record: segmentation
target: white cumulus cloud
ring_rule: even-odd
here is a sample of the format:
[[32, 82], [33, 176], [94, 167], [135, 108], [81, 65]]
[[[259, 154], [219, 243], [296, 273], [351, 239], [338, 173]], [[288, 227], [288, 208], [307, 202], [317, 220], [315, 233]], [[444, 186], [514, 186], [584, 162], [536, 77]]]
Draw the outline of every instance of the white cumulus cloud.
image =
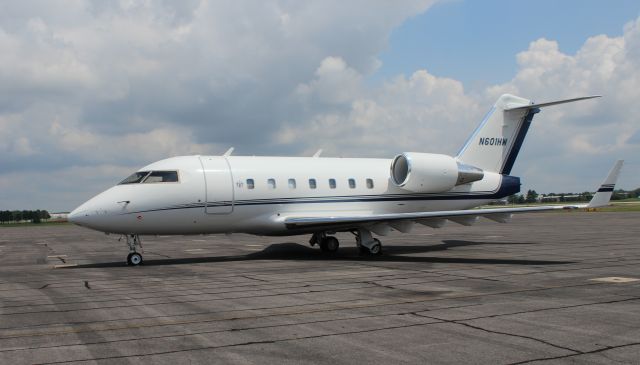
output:
[[640, 164], [640, 129], [635, 116], [640, 112], [640, 19], [628, 24], [620, 37], [593, 34], [575, 54], [565, 54], [555, 39], [537, 39], [516, 56], [518, 71], [510, 81], [470, 93], [459, 80], [435, 75], [423, 69], [374, 83], [369, 78], [381, 66], [378, 57], [393, 30], [409, 18], [427, 10], [434, 0], [396, 2], [342, 1], [301, 2], [281, 1], [167, 1], [73, 2], [52, 0], [47, 2], [9, 1], [0, 5], [0, 207], [67, 210], [128, 174], [133, 169], [172, 155], [196, 153], [220, 153], [233, 144], [238, 154], [310, 154], [323, 147], [326, 155], [390, 157], [407, 150], [455, 154], [497, 97], [505, 91], [538, 101], [603, 93], [603, 99], [545, 109], [536, 119], [513, 173], [524, 177], [525, 185], [544, 191], [561, 183], [569, 190], [589, 189], [616, 158], [628, 159], [622, 183], [633, 189]]

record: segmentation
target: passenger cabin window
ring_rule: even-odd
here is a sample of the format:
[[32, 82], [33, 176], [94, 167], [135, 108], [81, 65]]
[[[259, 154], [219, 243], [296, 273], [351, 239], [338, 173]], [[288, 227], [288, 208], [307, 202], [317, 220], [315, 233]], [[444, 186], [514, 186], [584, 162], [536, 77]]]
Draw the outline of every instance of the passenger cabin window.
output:
[[254, 179], [247, 179], [246, 182], [247, 188], [250, 189], [254, 189], [255, 186]]
[[373, 189], [374, 185], [374, 183], [372, 179], [368, 178], [366, 180], [366, 185], [368, 189]]
[[292, 178], [290, 179], [288, 179], [288, 187], [291, 189], [296, 189], [296, 180]]
[[336, 187], [336, 180], [334, 179], [329, 179], [329, 185], [331, 189], [335, 189]]
[[348, 180], [349, 188], [354, 189], [356, 188], [356, 183], [355, 179], [351, 178]]
[[118, 184], [131, 184], [140, 183], [149, 173], [149, 171], [139, 171], [141, 172], [136, 172], [129, 176], [125, 179]]
[[146, 183], [159, 183], [174, 182], [178, 182], [178, 171], [153, 171], [141, 182]]
[[312, 179], [314, 178], [310, 179], [309, 180], [309, 185], [310, 189], [316, 189], [317, 187], [316, 179]]
[[275, 179], [271, 178], [269, 179], [268, 180], [268, 187], [271, 189], [275, 189], [276, 187], [276, 183]]

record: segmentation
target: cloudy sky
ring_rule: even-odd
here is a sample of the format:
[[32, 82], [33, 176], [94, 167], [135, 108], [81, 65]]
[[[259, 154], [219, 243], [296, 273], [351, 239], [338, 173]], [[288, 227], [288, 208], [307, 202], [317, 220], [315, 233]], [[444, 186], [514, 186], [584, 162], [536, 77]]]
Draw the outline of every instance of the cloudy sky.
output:
[[640, 187], [640, 3], [633, 1], [537, 0], [533, 6], [508, 0], [466, 1], [315, 1], [110, 1], [0, 1], [0, 209], [42, 209], [68, 211], [146, 164], [166, 157], [184, 154], [220, 154], [233, 145], [239, 155], [309, 155], [323, 147], [326, 156], [390, 157], [405, 150], [454, 154], [501, 93], [512, 93], [538, 102], [601, 93], [603, 99], [547, 109], [538, 114], [512, 174], [523, 177], [524, 189], [533, 188], [540, 192], [593, 190], [616, 158], [627, 160], [619, 186], [630, 189]]

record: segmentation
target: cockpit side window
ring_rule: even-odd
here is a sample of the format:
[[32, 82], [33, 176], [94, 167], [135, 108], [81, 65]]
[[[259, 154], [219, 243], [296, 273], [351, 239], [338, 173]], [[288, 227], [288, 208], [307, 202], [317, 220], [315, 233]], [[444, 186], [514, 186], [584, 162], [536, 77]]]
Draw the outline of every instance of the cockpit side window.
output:
[[141, 183], [159, 183], [174, 182], [178, 182], [179, 180], [177, 171], [152, 171]]
[[119, 183], [120, 184], [132, 184], [139, 183], [151, 172], [147, 171], [140, 171], [134, 173]]

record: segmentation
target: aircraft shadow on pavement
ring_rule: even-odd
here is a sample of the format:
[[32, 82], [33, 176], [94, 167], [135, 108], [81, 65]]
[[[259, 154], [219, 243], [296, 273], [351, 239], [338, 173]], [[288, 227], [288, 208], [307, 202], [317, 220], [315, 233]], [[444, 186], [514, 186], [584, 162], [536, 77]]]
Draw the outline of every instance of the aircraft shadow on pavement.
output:
[[[245, 255], [214, 256], [181, 258], [147, 259], [143, 262], [144, 266], [174, 265], [259, 260], [324, 260], [331, 261], [346, 260], [390, 262], [438, 263], [480, 264], [495, 265], [561, 265], [574, 263], [570, 261], [546, 260], [509, 259], [465, 257], [405, 256], [409, 254], [414, 254], [443, 251], [458, 247], [482, 245], [518, 245], [535, 244], [524, 242], [484, 242], [457, 240], [442, 240], [443, 244], [431, 245], [390, 245], [384, 247], [383, 254], [378, 256], [359, 255], [357, 247], [341, 247], [336, 254], [324, 254], [318, 249], [296, 243], [283, 243], [271, 244], [263, 250]], [[86, 264], [65, 267], [69, 269], [92, 268], [123, 267], [127, 266], [124, 261]]]

